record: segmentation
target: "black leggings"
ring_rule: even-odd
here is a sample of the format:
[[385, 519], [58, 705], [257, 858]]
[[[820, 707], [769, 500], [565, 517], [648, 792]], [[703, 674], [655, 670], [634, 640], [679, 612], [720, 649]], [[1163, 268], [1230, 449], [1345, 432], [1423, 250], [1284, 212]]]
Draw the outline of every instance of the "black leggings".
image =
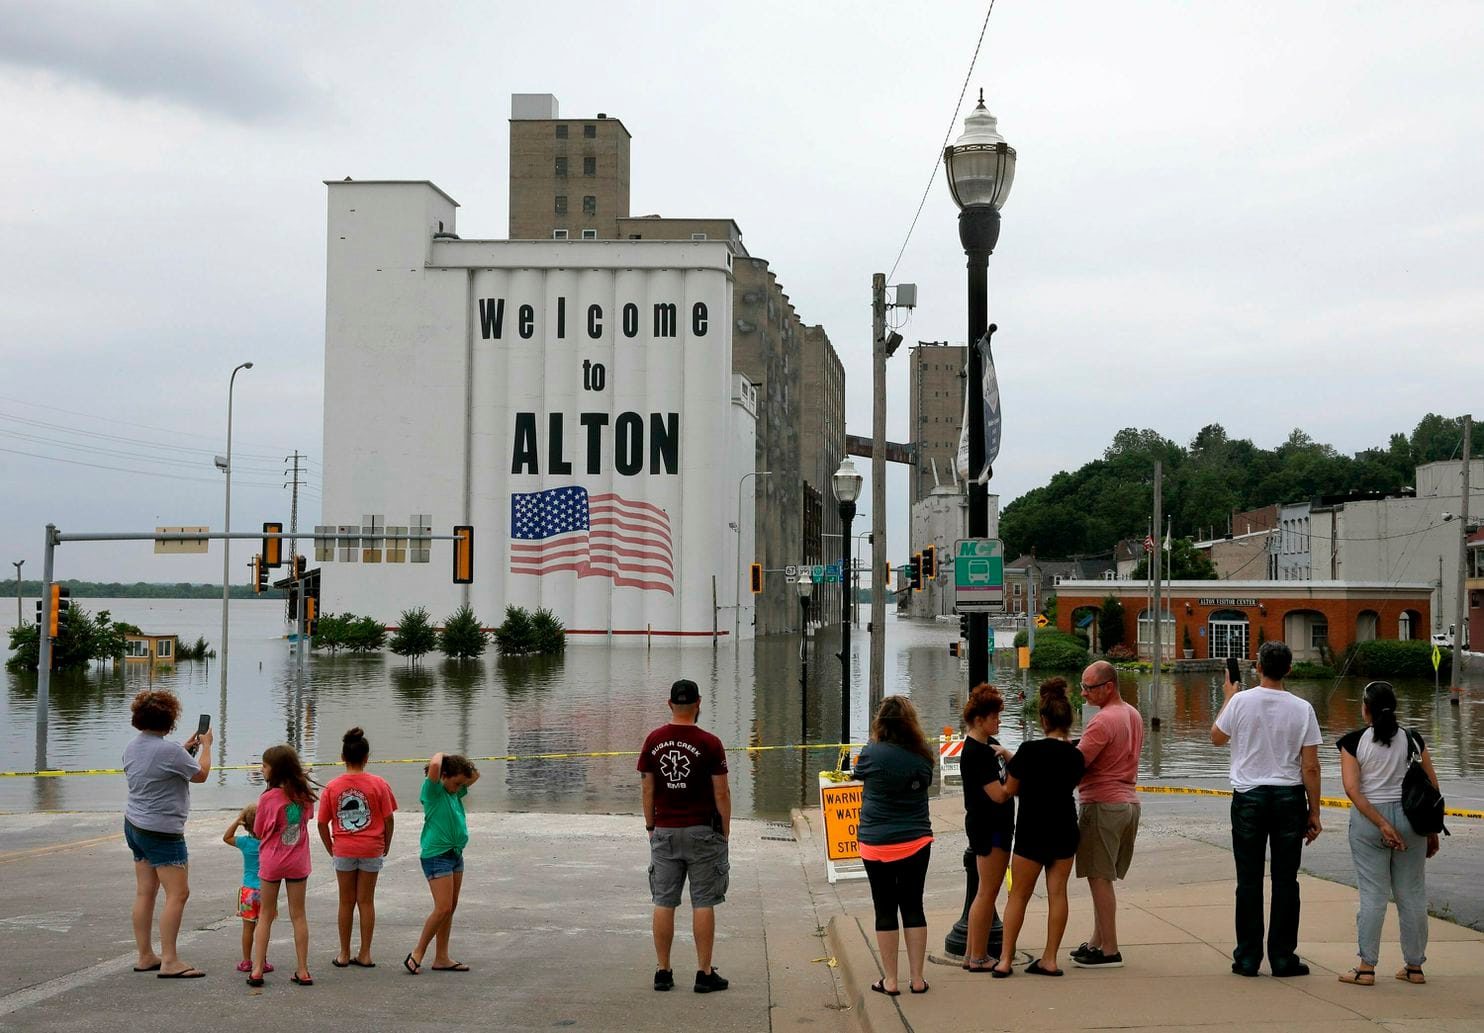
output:
[[864, 865], [870, 885], [875, 912], [875, 930], [880, 931], [895, 931], [898, 927], [897, 915], [900, 910], [902, 928], [922, 928], [927, 926], [923, 905], [923, 894], [930, 856], [931, 843], [914, 854], [900, 861], [888, 862], [864, 860]]

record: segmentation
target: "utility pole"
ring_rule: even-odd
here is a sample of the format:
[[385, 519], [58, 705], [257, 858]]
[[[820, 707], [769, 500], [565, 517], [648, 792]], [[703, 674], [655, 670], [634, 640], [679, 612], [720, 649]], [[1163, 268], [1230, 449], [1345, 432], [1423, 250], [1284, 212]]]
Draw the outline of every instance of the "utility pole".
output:
[[873, 410], [871, 480], [872, 488], [871, 575], [872, 595], [869, 640], [869, 714], [884, 696], [886, 598], [882, 583], [885, 566], [889, 561], [886, 530], [886, 318], [886, 274], [877, 273], [872, 276], [873, 362]]
[[[1153, 651], [1151, 694], [1151, 716], [1156, 719], [1159, 711], [1158, 699], [1163, 652], [1162, 646], [1161, 565], [1163, 546], [1161, 541], [1155, 540], [1151, 558], [1153, 617], [1152, 643]], [[1154, 468], [1153, 505], [1152, 527], [1157, 531], [1162, 525], [1162, 463], [1156, 460]]]
[[1454, 625], [1451, 703], [1456, 704], [1460, 703], [1465, 662], [1464, 639], [1464, 625], [1468, 613], [1467, 604], [1468, 552], [1472, 419], [1471, 414], [1465, 414], [1463, 418], [1461, 501], [1459, 539], [1460, 556], [1456, 594], [1456, 616]]
[[[297, 524], [298, 497], [300, 480], [300, 463], [301, 455], [296, 449], [291, 457], [285, 457], [285, 463], [292, 462], [291, 470], [285, 472], [291, 475], [291, 482], [284, 487], [292, 487], [290, 520], [289, 529], [292, 535], [297, 533]], [[291, 536], [289, 549], [290, 571], [296, 570], [297, 543], [295, 538]]]
[[22, 626], [23, 622], [22, 595], [22, 583], [21, 568], [24, 564], [25, 560], [11, 562], [16, 569], [16, 587], [17, 615], [16, 628]]

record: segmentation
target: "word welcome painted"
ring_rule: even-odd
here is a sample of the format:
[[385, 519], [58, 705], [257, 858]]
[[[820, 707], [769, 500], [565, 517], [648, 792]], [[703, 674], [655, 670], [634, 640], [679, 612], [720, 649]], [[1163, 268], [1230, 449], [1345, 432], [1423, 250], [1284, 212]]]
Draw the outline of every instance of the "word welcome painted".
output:
[[[507, 339], [507, 304], [505, 298], [482, 298], [478, 303], [482, 339], [500, 341]], [[652, 304], [650, 336], [657, 339], [676, 338], [678, 310], [675, 303], [663, 302]], [[527, 302], [514, 307], [514, 328], [517, 339], [529, 340], [536, 336], [538, 329], [535, 307]], [[641, 329], [641, 313], [638, 304], [630, 302], [620, 307], [619, 327], [623, 337], [631, 339], [638, 337]], [[588, 339], [597, 340], [604, 336], [605, 314], [602, 305], [594, 303], [587, 306], [585, 314], [585, 330]], [[698, 301], [691, 306], [691, 335], [703, 338], [709, 331], [709, 315], [706, 303]], [[556, 298], [555, 339], [566, 339], [568, 332], [568, 313], [567, 298]]]

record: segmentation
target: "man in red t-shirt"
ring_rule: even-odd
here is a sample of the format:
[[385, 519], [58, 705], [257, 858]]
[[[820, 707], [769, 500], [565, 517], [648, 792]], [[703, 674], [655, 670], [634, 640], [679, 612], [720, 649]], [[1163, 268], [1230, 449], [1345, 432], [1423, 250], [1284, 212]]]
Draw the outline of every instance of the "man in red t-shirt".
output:
[[711, 965], [715, 930], [714, 905], [724, 902], [729, 880], [728, 840], [730, 831], [731, 805], [724, 747], [717, 737], [699, 728], [700, 696], [697, 683], [684, 678], [672, 684], [669, 702], [671, 721], [648, 734], [636, 765], [642, 777], [643, 812], [650, 843], [649, 879], [654, 908], [652, 927], [657, 957], [654, 990], [669, 991], [674, 984], [670, 958], [677, 909], [684, 884], [689, 881], [698, 967], [693, 990], [699, 994], [725, 990], [729, 984]]
[[1093, 662], [1082, 674], [1081, 687], [1084, 701], [1099, 710], [1086, 724], [1078, 745], [1086, 766], [1078, 788], [1080, 837], [1076, 859], [1076, 876], [1087, 879], [1095, 913], [1091, 938], [1071, 953], [1072, 964], [1085, 968], [1119, 968], [1123, 963], [1116, 934], [1116, 895], [1113, 882], [1124, 878], [1130, 865], [1140, 817], [1140, 806], [1135, 788], [1144, 735], [1142, 717], [1137, 709], [1120, 698], [1118, 672], [1106, 661]]

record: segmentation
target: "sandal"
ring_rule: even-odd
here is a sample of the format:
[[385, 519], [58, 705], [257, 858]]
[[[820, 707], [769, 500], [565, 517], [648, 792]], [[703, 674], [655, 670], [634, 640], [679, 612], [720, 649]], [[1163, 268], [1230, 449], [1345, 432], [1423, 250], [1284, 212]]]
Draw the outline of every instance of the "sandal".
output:
[[909, 983], [909, 991], [913, 994], [925, 994], [929, 992], [930, 986], [925, 979], [923, 981], [923, 985], [920, 990], [913, 986]]
[[997, 966], [990, 969], [991, 977], [997, 979], [1008, 978], [1012, 976], [1014, 971], [1012, 965], [1002, 972]]
[[1342, 983], [1361, 986], [1373, 986], [1375, 982], [1375, 969], [1363, 970], [1352, 968], [1347, 972], [1340, 975], [1337, 979]]
[[900, 996], [900, 990], [887, 990], [884, 985], [884, 977], [871, 984], [870, 989], [875, 992], [883, 994], [890, 997], [895, 997]]
[[1396, 973], [1396, 979], [1418, 985], [1425, 984], [1426, 980], [1421, 967], [1406, 966]]
[[420, 962], [414, 961], [413, 955], [410, 951], [404, 960], [403, 964], [408, 973], [415, 975], [420, 974], [421, 966]]
[[984, 973], [991, 972], [998, 960], [992, 957], [986, 956], [979, 959], [966, 959], [961, 966], [963, 970], [974, 973]]
[[1064, 970], [1058, 969], [1053, 970], [1044, 968], [1041, 964], [1040, 958], [1031, 962], [1026, 968], [1026, 973], [1050, 977], [1060, 977], [1064, 975]]

